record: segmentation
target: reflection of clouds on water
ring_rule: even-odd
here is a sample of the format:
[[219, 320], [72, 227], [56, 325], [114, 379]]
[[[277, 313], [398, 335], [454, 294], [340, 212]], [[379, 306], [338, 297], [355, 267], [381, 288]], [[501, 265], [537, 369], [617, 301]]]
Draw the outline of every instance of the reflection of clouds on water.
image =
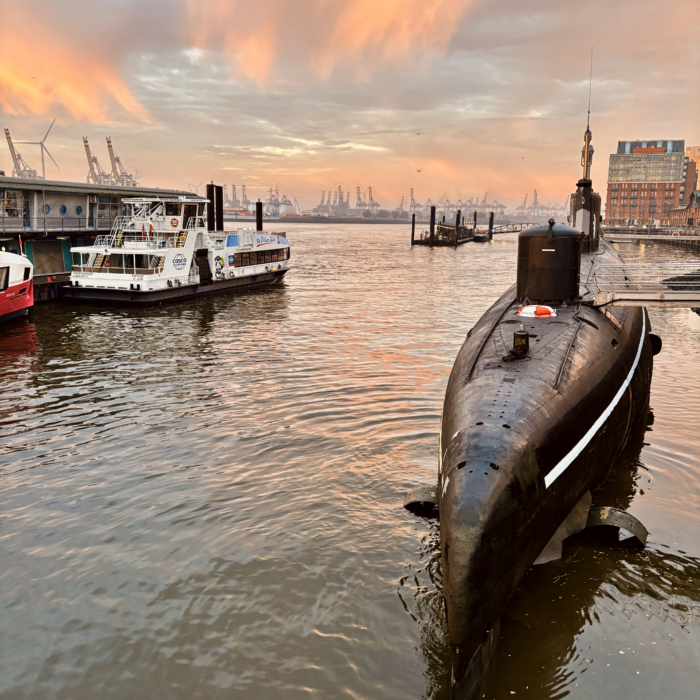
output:
[[[416, 519], [400, 507], [404, 491], [435, 479], [440, 411], [452, 362], [469, 328], [511, 282], [516, 260], [516, 235], [507, 234], [496, 244], [437, 250], [409, 246], [409, 226], [297, 226], [291, 231], [293, 268], [281, 287], [142, 310], [41, 304], [35, 310], [36, 338], [0, 354], [1, 468], [3, 491], [0, 610], [7, 653], [0, 654], [0, 697], [102, 697], [108, 687], [115, 697], [158, 697], [166, 686], [170, 699], [247, 697], [391, 700], [398, 697], [448, 700], [449, 676], [436, 523]], [[540, 607], [544, 625], [561, 618], [568, 625], [562, 637], [552, 636], [552, 656], [587, 643], [600, 657], [602, 638], [648, 619], [628, 605], [628, 566], [644, 584], [649, 566], [668, 576], [669, 557], [696, 556], [697, 522], [700, 394], [694, 372], [700, 347], [680, 314], [652, 310], [652, 324], [664, 339], [664, 351], [656, 358], [652, 397], [657, 419], [639, 464], [613, 492], [629, 496], [637, 483], [631, 510], [650, 528], [653, 559], [626, 550], [613, 562], [612, 550], [583, 542], [572, 549], [560, 580], [556, 569], [545, 569], [526, 579], [552, 593], [562, 584], [590, 602], [552, 619], [538, 590], [508, 611], [512, 639], [536, 646], [527, 624]], [[660, 658], [687, 658], [695, 637], [676, 634], [663, 581], [643, 594], [651, 625], [675, 639], [653, 647]], [[545, 687], [556, 687], [555, 674], [573, 673], [568, 693], [589, 676], [553, 657], [541, 663]], [[526, 673], [506, 652], [504, 673], [517, 680]], [[592, 622], [581, 625], [576, 610], [588, 610]], [[533, 667], [540, 651], [525, 649]]]

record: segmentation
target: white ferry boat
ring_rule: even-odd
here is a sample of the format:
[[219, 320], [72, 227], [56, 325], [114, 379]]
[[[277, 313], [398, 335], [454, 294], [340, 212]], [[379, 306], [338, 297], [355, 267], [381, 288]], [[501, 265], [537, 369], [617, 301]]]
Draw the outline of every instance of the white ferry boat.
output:
[[100, 300], [140, 304], [173, 300], [247, 287], [280, 283], [289, 266], [290, 246], [284, 233], [265, 233], [248, 228], [240, 228], [236, 231], [209, 231], [203, 218], [208, 199], [179, 197], [155, 197], [123, 199], [126, 215], [116, 219], [110, 234], [97, 237], [93, 245], [72, 247], [70, 251], [78, 256], [78, 262], [74, 261], [69, 287], [64, 290], [64, 298], [83, 300]]

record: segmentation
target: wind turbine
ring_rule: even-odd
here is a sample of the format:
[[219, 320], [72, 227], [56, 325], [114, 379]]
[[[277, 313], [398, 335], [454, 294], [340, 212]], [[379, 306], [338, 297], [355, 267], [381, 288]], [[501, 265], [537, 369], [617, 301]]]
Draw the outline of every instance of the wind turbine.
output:
[[204, 182], [203, 182], [196, 186], [189, 183], [188, 182], [188, 186], [194, 190], [197, 196], [198, 196], [198, 188], [204, 184]]
[[60, 168], [57, 163], [48, 150], [45, 145], [45, 142], [48, 137], [51, 130], [56, 120], [54, 119], [51, 124], [44, 137], [41, 141], [37, 142], [26, 142], [22, 141], [17, 143], [25, 144], [30, 145], [40, 145], [41, 150], [42, 164], [42, 179], [46, 180], [45, 173], [45, 162], [44, 151], [48, 155], [59, 170]]
[[290, 192], [291, 195], [294, 200], [295, 204], [295, 207], [297, 211], [301, 216], [301, 212], [302, 214], [301, 208], [295, 195], [292, 195], [294, 194]]

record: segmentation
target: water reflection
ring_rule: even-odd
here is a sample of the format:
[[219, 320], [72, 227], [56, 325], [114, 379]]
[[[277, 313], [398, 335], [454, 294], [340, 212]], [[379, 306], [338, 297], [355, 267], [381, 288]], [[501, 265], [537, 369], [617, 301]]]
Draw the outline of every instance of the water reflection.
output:
[[[147, 309], [39, 305], [32, 324], [0, 334], [0, 538], [0, 698], [151, 698], [225, 700], [232, 698], [393, 700], [397, 698], [447, 698], [449, 689], [436, 528], [401, 509], [403, 492], [434, 479], [440, 412], [452, 363], [468, 329], [512, 281], [517, 252], [514, 236], [458, 249], [409, 248], [409, 228], [386, 226], [298, 226], [291, 233], [295, 264], [282, 287]], [[527, 578], [547, 591], [513, 603], [507, 623], [525, 631], [532, 615], [545, 624], [558, 586], [582, 577], [574, 587], [581, 596], [588, 590], [590, 624], [571, 616], [565, 635], [553, 638], [552, 654], [569, 658], [571, 643], [596, 665], [609, 651], [606, 640], [652, 626], [675, 640], [654, 645], [659, 660], [678, 672], [678, 682], [660, 668], [658, 674], [683, 696], [686, 670], [675, 668], [673, 656], [695, 672], [691, 654], [699, 652], [694, 636], [679, 636], [663, 586], [648, 623], [641, 611], [628, 622], [608, 594], [625, 601], [615, 587], [653, 567], [668, 579], [668, 564], [692, 570], [700, 521], [700, 448], [697, 332], [688, 327], [688, 314], [652, 312], [652, 324], [665, 340], [651, 387], [657, 419], [636, 471], [632, 511], [651, 529], [650, 550], [613, 559], [614, 551], [583, 542], [565, 564], [566, 579], [552, 568]], [[599, 668], [582, 673], [575, 656], [565, 666], [546, 659], [544, 682], [556, 685], [557, 667], [573, 676], [563, 692], [575, 693]], [[531, 676], [505, 652], [503, 671], [515, 683]]]

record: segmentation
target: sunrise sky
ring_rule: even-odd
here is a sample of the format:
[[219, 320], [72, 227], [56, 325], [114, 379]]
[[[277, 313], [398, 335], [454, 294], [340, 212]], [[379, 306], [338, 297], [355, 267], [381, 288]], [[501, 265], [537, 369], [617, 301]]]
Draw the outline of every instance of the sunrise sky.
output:
[[[58, 120], [47, 144], [62, 169], [47, 165], [47, 178], [84, 181], [88, 169], [81, 138], [86, 135], [104, 167], [108, 164], [105, 136], [110, 135], [125, 165], [148, 185], [184, 188], [207, 181], [247, 186], [249, 197], [264, 197], [270, 185], [298, 198], [304, 209], [317, 205], [322, 191], [342, 185], [354, 204], [356, 187], [372, 186], [375, 199], [391, 209], [414, 187], [417, 201], [482, 197], [485, 193], [513, 207], [536, 188], [541, 202], [563, 202], [579, 175], [580, 152], [586, 117], [590, 50], [594, 47], [592, 123], [595, 150], [593, 182], [601, 191], [607, 174], [607, 158], [621, 139], [685, 139], [687, 145], [700, 145], [700, 21], [696, 0], [589, 0], [345, 0], [60, 0], [26, 0], [22, 3], [3, 3], [3, 29], [0, 44], [0, 115], [16, 140], [39, 140], [54, 117]], [[29, 164], [41, 170], [37, 146], [17, 147]], [[0, 170], [12, 171], [5, 140], [0, 145]]]

